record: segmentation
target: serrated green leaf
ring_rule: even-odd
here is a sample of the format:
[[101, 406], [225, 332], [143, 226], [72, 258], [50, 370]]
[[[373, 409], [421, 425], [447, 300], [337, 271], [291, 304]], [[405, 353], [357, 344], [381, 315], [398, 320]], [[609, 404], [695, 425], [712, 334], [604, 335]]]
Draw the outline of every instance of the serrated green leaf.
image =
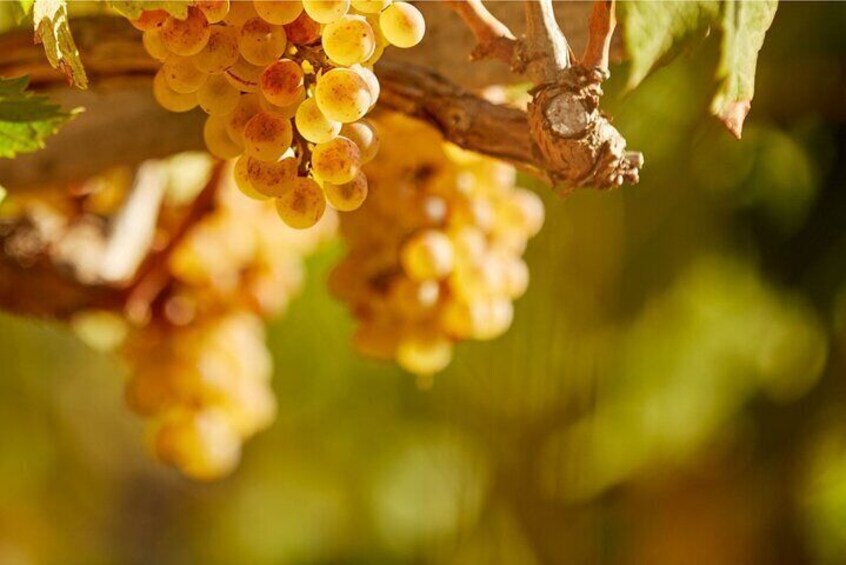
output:
[[66, 0], [34, 0], [33, 11], [33, 16], [36, 41], [42, 43], [48, 59], [51, 65], [65, 74], [70, 83], [82, 89], [87, 88], [88, 82], [78, 51], [70, 30], [67, 11]]
[[26, 90], [28, 83], [27, 77], [12, 79], [0, 79], [0, 158], [11, 158], [20, 153], [31, 152], [44, 147], [44, 139], [56, 132], [60, 126], [72, 118], [73, 114], [64, 111], [57, 105], [51, 103], [47, 97], [34, 94]]
[[629, 88], [634, 88], [644, 79], [655, 66], [674, 57], [694, 39], [706, 36], [711, 27], [719, 22], [720, 10], [718, 0], [664, 1], [654, 1], [645, 0], [619, 3], [625, 48], [631, 59], [631, 65], [628, 83]]
[[181, 19], [187, 18], [188, 8], [192, 0], [150, 0], [143, 2], [136, 0], [107, 0], [109, 5], [114, 9], [129, 19], [137, 19], [143, 11], [159, 9], [164, 10], [175, 17]]
[[725, 0], [722, 12], [722, 41], [720, 62], [717, 71], [718, 89], [711, 106], [711, 112], [720, 118], [736, 136], [740, 137], [743, 123], [754, 96], [754, 85], [758, 54], [762, 47], [766, 33], [773, 21], [778, 5], [777, 0], [756, 1], [742, 0]]

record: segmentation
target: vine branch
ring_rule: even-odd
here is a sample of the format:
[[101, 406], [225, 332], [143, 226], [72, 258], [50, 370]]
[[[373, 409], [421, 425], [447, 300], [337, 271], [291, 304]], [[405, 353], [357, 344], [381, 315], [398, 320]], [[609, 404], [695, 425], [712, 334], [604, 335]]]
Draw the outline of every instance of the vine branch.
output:
[[504, 62], [513, 67], [517, 62], [515, 58], [516, 53], [517, 41], [510, 29], [492, 14], [485, 6], [481, 0], [446, 0], [447, 5], [458, 14], [476, 38], [477, 45], [471, 53], [471, 60], [488, 59], [496, 59]]

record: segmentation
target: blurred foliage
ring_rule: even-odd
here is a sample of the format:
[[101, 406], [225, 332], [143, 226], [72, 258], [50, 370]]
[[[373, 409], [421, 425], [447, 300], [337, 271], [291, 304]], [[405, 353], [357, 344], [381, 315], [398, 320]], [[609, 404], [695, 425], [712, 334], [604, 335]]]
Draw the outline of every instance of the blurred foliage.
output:
[[247, 447], [242, 468], [231, 478], [217, 485], [193, 485], [145, 457], [139, 422], [122, 406], [123, 370], [112, 357], [86, 348], [64, 328], [30, 320], [0, 319], [0, 564], [193, 563], [410, 563], [837, 564], [846, 562], [846, 389], [843, 384], [846, 317], [846, 67], [845, 4], [787, 3], [781, 7], [761, 55], [755, 103], [743, 141], [735, 143], [707, 113], [717, 49], [706, 44], [666, 67], [624, 97], [622, 72], [608, 84], [609, 114], [647, 159], [641, 184], [611, 193], [582, 192], [560, 202], [536, 185], [547, 203], [548, 223], [526, 252], [533, 280], [509, 334], [492, 343], [461, 344], [454, 363], [424, 392], [413, 379], [394, 367], [357, 358], [350, 347], [351, 321], [325, 289], [326, 273], [342, 252], [337, 244], [310, 262], [308, 290], [269, 332], [277, 370], [278, 422]]

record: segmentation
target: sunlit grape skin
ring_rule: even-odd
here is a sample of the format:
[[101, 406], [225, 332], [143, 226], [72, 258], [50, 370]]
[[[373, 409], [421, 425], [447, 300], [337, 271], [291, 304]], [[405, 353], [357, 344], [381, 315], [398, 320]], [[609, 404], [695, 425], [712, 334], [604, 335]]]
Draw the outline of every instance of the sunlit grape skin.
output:
[[197, 8], [189, 7], [186, 19], [182, 20], [170, 16], [160, 28], [162, 42], [172, 53], [182, 56], [189, 56], [194, 55], [202, 50], [208, 41], [210, 34], [209, 24], [204, 14]]
[[304, 11], [315, 21], [322, 24], [329, 24], [337, 20], [346, 14], [350, 7], [350, 0], [303, 0]]
[[343, 125], [339, 122], [331, 120], [324, 115], [320, 111], [314, 98], [309, 98], [301, 103], [296, 111], [295, 122], [299, 133], [307, 140], [313, 143], [325, 143], [336, 137], [341, 131]]
[[397, 1], [391, 4], [380, 15], [380, 26], [385, 37], [392, 45], [402, 48], [409, 48], [418, 44], [422, 39], [425, 33], [425, 22], [422, 15], [417, 8], [406, 2]]
[[344, 123], [349, 123], [361, 119], [367, 112], [371, 105], [372, 99], [370, 90], [364, 79], [351, 69], [335, 68], [326, 73], [318, 80], [315, 92], [315, 100], [322, 113], [330, 119]]
[[272, 162], [276, 160], [290, 147], [293, 140], [293, 133], [290, 120], [269, 112], [259, 112], [246, 123], [243, 134], [245, 145], [245, 154], [265, 162]]
[[351, 141], [342, 137], [337, 137], [327, 142], [316, 145], [312, 153], [312, 163], [314, 175], [323, 180], [335, 184], [343, 184], [352, 181], [360, 171], [361, 161], [360, 152], [357, 146]]
[[258, 16], [246, 21], [241, 29], [239, 44], [241, 55], [250, 63], [256, 65], [267, 65], [277, 60], [283, 53], [287, 44], [287, 38], [284, 28], [270, 24]]
[[286, 106], [296, 101], [300, 95], [304, 84], [304, 76], [302, 68], [298, 63], [289, 59], [285, 59], [267, 66], [261, 74], [259, 81], [262, 94], [268, 101], [278, 106]]
[[366, 19], [360, 16], [352, 16], [348, 15], [326, 25], [323, 31], [322, 44], [326, 54], [335, 64], [346, 66], [360, 63], [368, 59], [376, 49], [376, 40], [375, 33]]
[[186, 112], [196, 107], [198, 103], [195, 93], [184, 94], [178, 93], [169, 86], [161, 68], [154, 78], [153, 83], [153, 95], [157, 102], [164, 108], [173, 112]]
[[323, 187], [328, 203], [335, 209], [342, 212], [351, 212], [361, 207], [367, 197], [368, 191], [367, 177], [363, 172], [359, 172], [351, 181], [339, 185], [326, 182]]
[[202, 50], [191, 58], [194, 65], [197, 69], [210, 74], [223, 72], [233, 66], [239, 60], [238, 33], [236, 28], [228, 26], [212, 26], [207, 43]]
[[255, 10], [259, 17], [272, 24], [277, 25], [283, 25], [288, 24], [296, 20], [303, 10], [302, 3], [298, 1], [280, 0], [256, 0], [253, 2]]
[[197, 99], [202, 109], [208, 114], [218, 116], [223, 116], [232, 112], [238, 104], [240, 97], [240, 93], [221, 75], [211, 75], [197, 92]]
[[318, 222], [325, 212], [326, 201], [320, 186], [312, 179], [300, 177], [292, 181], [290, 190], [276, 200], [276, 206], [277, 212], [285, 224], [296, 229], [308, 229]]

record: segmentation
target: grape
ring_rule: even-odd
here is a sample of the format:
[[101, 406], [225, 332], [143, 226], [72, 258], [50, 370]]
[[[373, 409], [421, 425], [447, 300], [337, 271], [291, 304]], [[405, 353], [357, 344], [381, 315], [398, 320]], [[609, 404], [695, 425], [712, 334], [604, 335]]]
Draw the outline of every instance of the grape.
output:
[[297, 176], [298, 162], [295, 157], [286, 157], [274, 162], [264, 162], [245, 155], [247, 176], [251, 186], [259, 193], [268, 197], [280, 197], [292, 188], [292, 183]]
[[191, 59], [196, 68], [206, 73], [222, 73], [234, 65], [239, 60], [238, 29], [230, 26], [213, 26], [210, 32], [209, 39], [205, 47]]
[[337, 68], [331, 70], [318, 79], [315, 94], [316, 102], [322, 113], [330, 119], [344, 123], [353, 122], [363, 117], [371, 106], [372, 99], [370, 90], [366, 81], [354, 71], [342, 68]]
[[527, 237], [533, 237], [540, 231], [544, 220], [544, 209], [540, 198], [533, 192], [523, 189], [519, 189], [512, 194], [503, 208], [498, 221], [502, 227], [513, 226]]
[[401, 340], [397, 348], [397, 362], [408, 371], [420, 375], [431, 375], [440, 371], [448, 366], [452, 358], [452, 343], [447, 338], [435, 335], [412, 335]]
[[391, 4], [380, 15], [380, 28], [385, 37], [392, 45], [402, 48], [409, 48], [418, 44], [422, 39], [425, 33], [425, 20], [417, 8], [406, 2], [399, 1]]
[[243, 135], [245, 143], [245, 154], [262, 161], [271, 162], [275, 161], [290, 147], [293, 140], [293, 130], [290, 120], [273, 113], [261, 111], [252, 117], [245, 126]]
[[361, 161], [363, 165], [373, 160], [379, 151], [380, 141], [373, 125], [368, 120], [359, 120], [359, 121], [344, 125], [341, 131], [341, 135], [354, 142], [358, 147], [361, 153]]
[[343, 184], [352, 181], [360, 171], [361, 155], [357, 146], [351, 141], [342, 137], [337, 137], [325, 143], [317, 144], [312, 151], [312, 168], [314, 175], [324, 181], [334, 184]]
[[242, 57], [254, 65], [267, 65], [277, 60], [284, 53], [287, 43], [287, 38], [284, 28], [272, 25], [261, 18], [257, 17], [246, 21], [241, 30], [239, 46]]
[[315, 21], [319, 23], [326, 24], [332, 23], [342, 17], [348, 12], [350, 5], [350, 0], [303, 0], [303, 6], [306, 13]]
[[144, 32], [142, 36], [142, 43], [147, 53], [153, 58], [161, 62], [163, 62], [168, 59], [171, 55], [161, 40], [159, 29], [151, 29]]
[[241, 154], [241, 149], [231, 138], [227, 132], [225, 119], [219, 116], [209, 116], [206, 121], [203, 132], [204, 139], [206, 146], [211, 154], [221, 159], [231, 159]]
[[377, 103], [380, 93], [380, 85], [378, 79], [373, 71], [360, 65], [355, 65], [349, 68], [360, 76], [367, 83], [371, 98], [371, 102], [370, 107], [372, 108]]
[[300, 104], [296, 112], [295, 121], [298, 132], [308, 141], [314, 143], [325, 143], [340, 134], [342, 123], [328, 119], [320, 111], [314, 98], [308, 98]]
[[270, 103], [282, 107], [295, 103], [301, 95], [304, 85], [304, 77], [302, 67], [297, 63], [289, 59], [284, 59], [269, 65], [260, 75], [260, 85], [262, 94]]
[[129, 20], [131, 24], [134, 27], [139, 30], [144, 31], [154, 30], [162, 27], [165, 22], [169, 17], [169, 14], [163, 10], [144, 10], [137, 20]]
[[254, 188], [249, 178], [249, 172], [248, 167], [251, 158], [246, 156], [242, 156], [237, 159], [233, 170], [233, 174], [237, 187], [243, 194], [252, 199], [257, 200], [267, 200], [269, 196], [266, 196]]
[[187, 476], [196, 480], [215, 480], [227, 475], [238, 465], [241, 453], [241, 439], [222, 410], [209, 409], [202, 411], [195, 411], [179, 414], [165, 421], [155, 436], [155, 450], [158, 457], [167, 462], [171, 463]]
[[254, 6], [256, 11], [261, 18], [270, 23], [276, 25], [284, 25], [293, 22], [302, 13], [303, 9], [301, 0], [254, 0]]
[[244, 129], [248, 121], [255, 115], [261, 111], [259, 97], [254, 94], [246, 94], [241, 96], [234, 110], [227, 117], [227, 130], [233, 141], [241, 147], [244, 143]]
[[306, 12], [302, 12], [294, 21], [284, 26], [289, 41], [296, 45], [308, 45], [320, 39], [321, 27], [319, 23], [310, 18]]
[[305, 229], [311, 227], [317, 223], [323, 215], [326, 207], [326, 201], [320, 186], [312, 179], [301, 177], [292, 180], [290, 189], [275, 201], [277, 212], [285, 224], [296, 229]]
[[169, 87], [175, 91], [184, 94], [195, 92], [206, 82], [207, 75], [197, 69], [188, 58], [182, 57], [172, 57], [163, 64], [161, 70]]
[[232, 85], [243, 92], [253, 93], [258, 91], [259, 87], [259, 82], [263, 67], [251, 64], [242, 57], [240, 57], [233, 66], [226, 71], [226, 76]]
[[289, 119], [294, 118], [300, 105], [306, 98], [306, 93], [305, 88], [300, 88], [297, 92], [296, 100], [292, 103], [285, 106], [276, 106], [268, 101], [260, 91], [260, 102], [263, 110], [275, 113]]
[[448, 237], [438, 230], [427, 230], [417, 234], [403, 246], [401, 253], [401, 262], [408, 276], [415, 280], [422, 281], [429, 279], [441, 279], [445, 277], [452, 271], [454, 263], [454, 253], [451, 242]]
[[352, 0], [352, 7], [359, 12], [369, 14], [378, 14], [391, 4], [391, 0]]
[[156, 74], [153, 81], [153, 94], [158, 104], [167, 110], [174, 112], [185, 112], [197, 107], [197, 99], [194, 93], [186, 94], [178, 93], [169, 86], [161, 68]]
[[338, 185], [329, 183], [324, 183], [323, 187], [329, 204], [338, 211], [347, 212], [358, 209], [366, 199], [368, 191], [367, 176], [360, 171], [351, 182]]
[[253, 3], [246, 0], [235, 0], [230, 3], [229, 12], [223, 22], [230, 26], [239, 27], [243, 26], [246, 21], [257, 16], [257, 14]]
[[210, 24], [214, 24], [222, 22], [228, 15], [230, 8], [230, 0], [195, 0], [194, 5], [203, 13]]
[[363, 62], [372, 55], [376, 47], [376, 40], [375, 33], [366, 19], [360, 16], [349, 15], [341, 18], [325, 26], [322, 38], [322, 44], [325, 52], [332, 62], [338, 65], [347, 66]]
[[201, 51], [207, 43], [210, 36], [210, 28], [205, 16], [201, 11], [193, 7], [189, 7], [187, 16], [183, 21], [170, 16], [161, 27], [161, 37], [162, 41], [169, 51], [177, 55], [184, 56], [194, 55]]
[[229, 114], [234, 110], [238, 103], [241, 96], [238, 90], [234, 88], [224, 76], [220, 75], [212, 75], [207, 79], [205, 83], [197, 92], [197, 99], [202, 109], [208, 114], [219, 116]]

